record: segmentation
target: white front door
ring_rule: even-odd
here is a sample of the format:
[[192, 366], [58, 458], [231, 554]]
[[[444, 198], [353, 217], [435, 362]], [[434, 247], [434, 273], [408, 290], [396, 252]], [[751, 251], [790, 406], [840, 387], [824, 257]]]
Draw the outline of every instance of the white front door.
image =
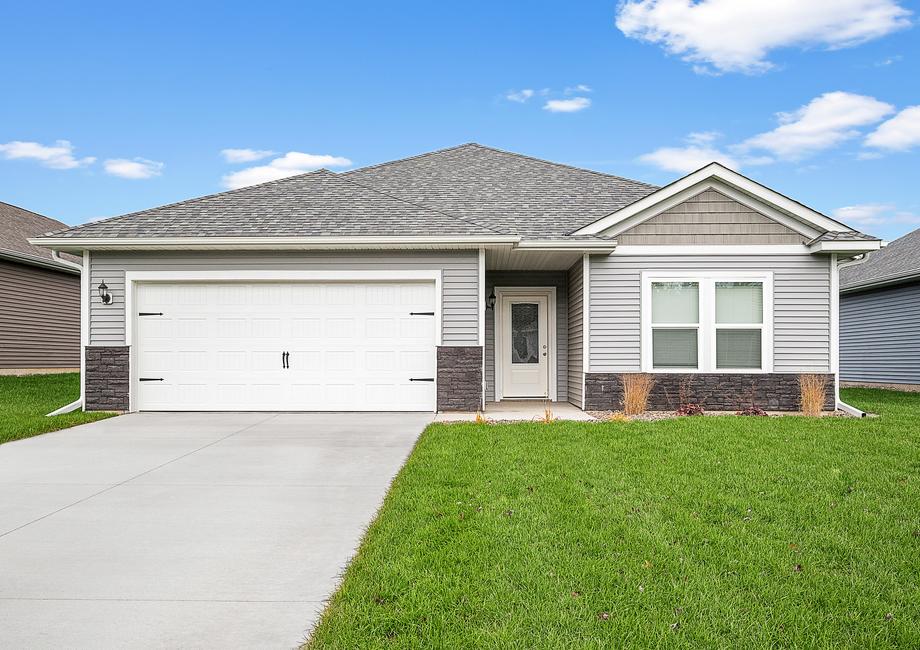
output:
[[549, 396], [549, 361], [548, 312], [549, 300], [547, 296], [503, 294], [501, 304], [501, 356], [502, 398], [545, 398]]
[[137, 284], [134, 352], [135, 408], [139, 410], [179, 410], [434, 411], [436, 366], [435, 285], [429, 282], [153, 282]]

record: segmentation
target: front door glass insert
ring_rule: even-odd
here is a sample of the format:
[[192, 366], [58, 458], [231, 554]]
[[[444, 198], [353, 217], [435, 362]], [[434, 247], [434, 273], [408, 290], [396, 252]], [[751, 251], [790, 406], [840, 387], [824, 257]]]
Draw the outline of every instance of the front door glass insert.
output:
[[511, 363], [516, 364], [534, 364], [539, 363], [539, 305], [535, 303], [511, 303]]

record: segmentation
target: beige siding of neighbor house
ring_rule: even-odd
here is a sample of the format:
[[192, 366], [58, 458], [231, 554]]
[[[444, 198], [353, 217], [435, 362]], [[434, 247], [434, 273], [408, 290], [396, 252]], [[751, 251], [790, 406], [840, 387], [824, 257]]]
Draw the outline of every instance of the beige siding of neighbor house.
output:
[[35, 266], [0, 260], [0, 369], [33, 369], [80, 368], [80, 276]]
[[641, 370], [641, 275], [643, 271], [676, 274], [683, 272], [732, 271], [772, 271], [774, 282], [774, 372], [830, 372], [830, 351], [831, 269], [829, 256], [815, 256], [806, 254], [740, 255], [680, 255], [680, 249], [676, 247], [673, 255], [626, 255], [592, 256], [590, 270], [590, 372], [637, 372]]
[[583, 262], [580, 260], [567, 272], [569, 302], [568, 317], [569, 315], [568, 328], [569, 340], [567, 381], [568, 385], [568, 400], [577, 406], [583, 408], [583, 385], [584, 375], [583, 360], [584, 340], [583, 313], [584, 301], [583, 287], [584, 269]]
[[[442, 345], [478, 345], [478, 251], [386, 252], [230, 252], [226, 251], [164, 252], [92, 252], [91, 259], [90, 345], [125, 345], [125, 271], [228, 271], [228, 281], [233, 279], [232, 271], [251, 270], [390, 270], [442, 270]], [[104, 280], [113, 296], [113, 304], [103, 306], [94, 289]]]
[[808, 238], [713, 189], [707, 189], [693, 197], [615, 236], [619, 246], [634, 245], [727, 245], [802, 244]]

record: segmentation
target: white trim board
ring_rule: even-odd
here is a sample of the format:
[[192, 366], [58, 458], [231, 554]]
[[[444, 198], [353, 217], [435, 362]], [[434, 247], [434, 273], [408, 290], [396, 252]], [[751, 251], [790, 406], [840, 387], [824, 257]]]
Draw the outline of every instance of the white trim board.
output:
[[643, 198], [572, 233], [576, 235], [582, 235], [606, 233], [614, 235], [689, 198], [710, 186], [747, 205], [756, 200], [759, 207], [750, 206], [799, 232], [814, 237], [825, 231], [850, 231], [849, 227], [719, 164], [714, 162], [695, 171]]
[[501, 303], [504, 296], [514, 297], [543, 296], [548, 297], [547, 312], [547, 343], [552, 353], [548, 355], [548, 383], [549, 401], [557, 401], [558, 395], [558, 380], [557, 371], [558, 359], [556, 286], [540, 287], [507, 287], [492, 287], [496, 295], [496, 302], [493, 315], [493, 352], [494, 374], [494, 397], [496, 402], [502, 401], [502, 380], [501, 357], [502, 353], [501, 330], [502, 323], [501, 312]]

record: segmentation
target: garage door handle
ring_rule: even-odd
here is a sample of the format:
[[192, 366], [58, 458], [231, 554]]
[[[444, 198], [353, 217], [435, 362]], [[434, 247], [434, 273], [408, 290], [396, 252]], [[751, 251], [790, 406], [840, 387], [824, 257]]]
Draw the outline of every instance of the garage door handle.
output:
[[434, 378], [410, 378], [409, 381], [416, 381], [431, 382], [435, 382]]
[[154, 378], [143, 377], [139, 378], [139, 381], [143, 382], [152, 381], [164, 381], [164, 378]]

